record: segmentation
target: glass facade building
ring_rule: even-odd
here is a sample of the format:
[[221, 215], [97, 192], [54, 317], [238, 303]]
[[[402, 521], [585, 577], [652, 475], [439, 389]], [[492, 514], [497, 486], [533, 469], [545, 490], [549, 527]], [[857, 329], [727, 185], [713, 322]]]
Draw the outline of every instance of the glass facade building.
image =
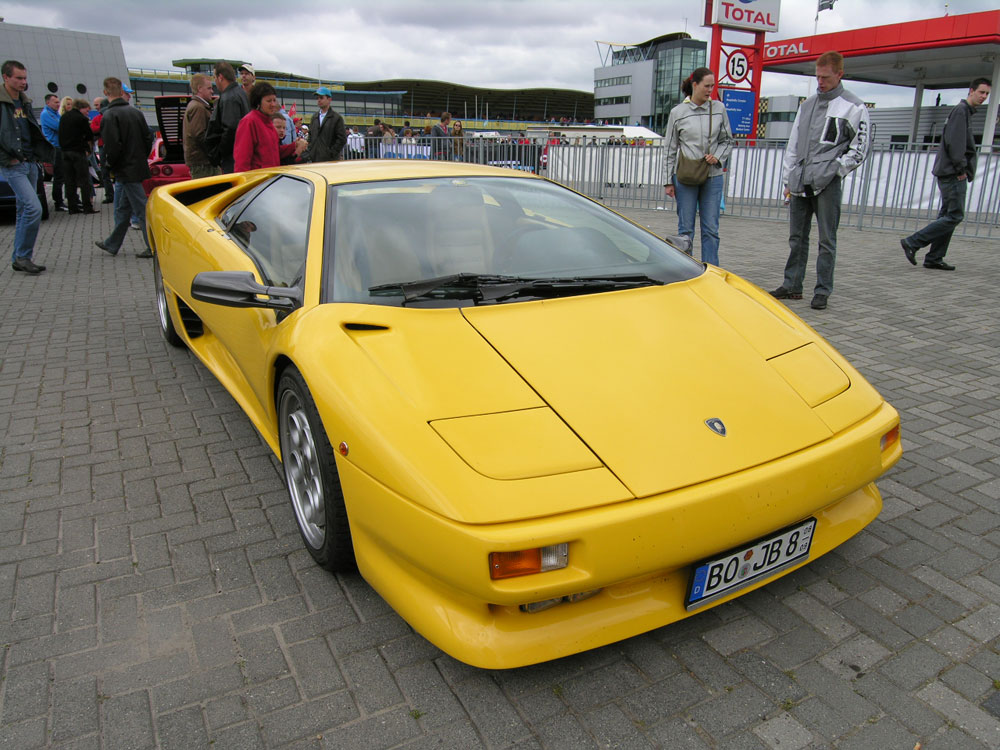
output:
[[656, 63], [656, 70], [654, 88], [654, 106], [647, 127], [664, 135], [670, 110], [684, 99], [684, 95], [681, 91], [681, 84], [696, 68], [705, 66], [707, 55], [707, 42], [691, 39], [684, 39], [658, 43], [654, 52]]
[[595, 92], [599, 91], [595, 101], [595, 119], [613, 124], [644, 126], [661, 134], [665, 133], [670, 110], [685, 98], [680, 89], [682, 81], [696, 68], [705, 66], [707, 55], [707, 42], [693, 39], [687, 33], [676, 33], [658, 37], [638, 45], [624, 45], [598, 42], [604, 65], [594, 70]]

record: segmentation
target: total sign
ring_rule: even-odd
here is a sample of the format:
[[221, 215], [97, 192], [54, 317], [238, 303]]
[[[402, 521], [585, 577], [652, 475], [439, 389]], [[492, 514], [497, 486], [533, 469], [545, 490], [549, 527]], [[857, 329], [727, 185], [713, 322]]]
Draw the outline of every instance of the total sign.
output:
[[780, 5], [780, 0], [714, 0], [713, 5], [712, 23], [725, 27], [736, 28], [761, 32], [777, 32], [778, 28]]

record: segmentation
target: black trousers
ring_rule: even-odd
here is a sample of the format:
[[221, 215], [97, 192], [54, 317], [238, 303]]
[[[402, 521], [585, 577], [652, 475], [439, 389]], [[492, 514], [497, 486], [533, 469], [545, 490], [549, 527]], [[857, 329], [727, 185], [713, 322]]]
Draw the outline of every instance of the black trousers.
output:
[[64, 184], [69, 211], [73, 212], [81, 210], [81, 203], [84, 210], [92, 210], [92, 196], [93, 192], [92, 183], [89, 171], [89, 159], [87, 153], [63, 150]]

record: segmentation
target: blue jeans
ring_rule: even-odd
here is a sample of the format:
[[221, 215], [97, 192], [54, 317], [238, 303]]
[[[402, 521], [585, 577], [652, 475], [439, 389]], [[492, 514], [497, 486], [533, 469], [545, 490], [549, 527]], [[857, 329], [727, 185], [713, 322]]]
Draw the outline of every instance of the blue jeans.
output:
[[[114, 189], [113, 198], [113, 211], [116, 211], [118, 206], [120, 193], [117, 188], [115, 183], [112, 183]], [[130, 224], [135, 224], [140, 223], [140, 218], [139, 213], [133, 213], [130, 218]], [[144, 214], [144, 210], [139, 212]]]
[[938, 185], [941, 195], [941, 205], [938, 218], [903, 241], [909, 246], [918, 250], [930, 244], [930, 250], [925, 257], [924, 263], [935, 263], [943, 260], [947, 252], [954, 230], [964, 219], [964, 206], [967, 194], [968, 180], [959, 180], [955, 177], [938, 177]]
[[31, 260], [41, 221], [42, 209], [37, 192], [38, 165], [34, 163], [21, 162], [15, 165], [0, 167], [1, 172], [15, 194], [16, 204], [16, 221], [12, 261], [20, 259]]
[[785, 268], [783, 287], [793, 293], [801, 293], [809, 252], [809, 242], [812, 217], [816, 216], [819, 235], [819, 245], [816, 266], [816, 279], [815, 293], [828, 296], [832, 293], [838, 228], [841, 210], [842, 182], [839, 176], [817, 195], [802, 197], [794, 195], [790, 196], [789, 213], [790, 230], [789, 235], [790, 254]]
[[146, 227], [145, 216], [146, 196], [141, 182], [133, 182], [129, 183], [115, 182], [114, 211], [115, 225], [110, 235], [104, 242], [108, 249], [114, 253], [118, 252], [129, 229], [131, 216], [138, 216], [142, 235], [145, 246], [149, 249]]
[[678, 233], [693, 240], [696, 211], [700, 217], [701, 261], [714, 265], [719, 265], [719, 221], [724, 175], [710, 177], [704, 184], [697, 186], [684, 185], [675, 179], [674, 184], [678, 216]]

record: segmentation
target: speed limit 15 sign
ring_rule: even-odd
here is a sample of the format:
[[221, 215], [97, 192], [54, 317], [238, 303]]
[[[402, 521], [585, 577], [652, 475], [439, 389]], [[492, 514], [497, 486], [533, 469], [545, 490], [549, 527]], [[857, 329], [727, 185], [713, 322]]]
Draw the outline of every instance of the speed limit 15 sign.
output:
[[737, 49], [730, 54], [726, 63], [726, 74], [730, 81], [734, 83], [741, 83], [747, 78], [750, 68], [749, 60], [746, 54], [741, 50]]

